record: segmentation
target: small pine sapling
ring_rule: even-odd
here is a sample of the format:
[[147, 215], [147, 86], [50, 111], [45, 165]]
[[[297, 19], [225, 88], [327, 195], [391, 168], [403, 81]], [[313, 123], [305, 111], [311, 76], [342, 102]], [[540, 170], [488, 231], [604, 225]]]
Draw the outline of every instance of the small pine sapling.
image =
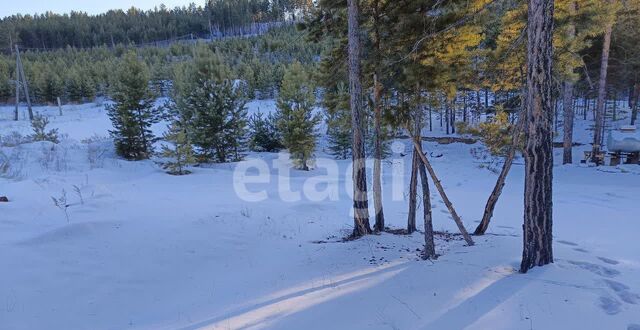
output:
[[179, 121], [175, 121], [169, 126], [169, 130], [164, 135], [164, 139], [174, 145], [172, 147], [165, 145], [162, 146], [161, 156], [164, 157], [172, 159], [171, 160], [163, 164], [163, 168], [173, 175], [184, 175], [192, 173], [184, 168], [196, 162], [192, 144], [190, 142], [185, 125]]
[[264, 117], [262, 113], [254, 113], [249, 119], [249, 133], [250, 137], [249, 144], [251, 150], [259, 152], [277, 152], [284, 148], [281, 141], [282, 137], [277, 127], [277, 116], [270, 114]]
[[34, 133], [30, 136], [31, 140], [38, 142], [39, 141], [48, 141], [54, 143], [59, 143], [58, 129], [52, 129], [47, 131], [47, 127], [49, 123], [48, 118], [41, 115], [37, 114], [31, 122], [31, 125]]

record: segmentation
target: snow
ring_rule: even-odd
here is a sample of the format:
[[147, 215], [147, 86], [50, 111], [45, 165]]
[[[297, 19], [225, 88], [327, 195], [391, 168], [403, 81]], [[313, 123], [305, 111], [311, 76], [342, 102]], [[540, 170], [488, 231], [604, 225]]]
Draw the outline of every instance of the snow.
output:
[[[312, 172], [287, 171], [290, 162], [278, 154], [252, 153], [242, 163], [220, 164], [193, 168], [193, 175], [177, 177], [165, 174], [154, 161], [128, 162], [116, 158], [107, 135], [111, 125], [101, 104], [64, 106], [64, 116], [57, 116], [58, 107], [37, 107], [65, 137], [59, 145], [43, 142], [0, 148], [12, 161], [11, 173], [0, 176], [0, 194], [8, 196], [12, 202], [0, 204], [0, 329], [236, 329], [240, 328], [315, 329], [465, 329], [603, 329], [640, 329], [640, 257], [638, 253], [640, 170], [637, 164], [595, 168], [583, 165], [556, 166], [554, 176], [555, 263], [524, 275], [516, 273], [521, 255], [523, 161], [517, 159], [487, 235], [474, 238], [477, 246], [467, 247], [459, 236], [439, 236], [436, 243], [440, 259], [431, 262], [418, 259], [422, 236], [382, 234], [348, 242], [340, 241], [352, 228], [348, 161], [336, 161], [340, 175], [336, 180], [337, 194], [321, 202], [304, 193], [296, 201], [286, 202], [288, 192], [278, 181], [290, 179], [290, 192], [306, 192], [312, 182], [322, 191], [321, 177], [330, 170], [320, 167]], [[483, 146], [457, 143], [441, 145], [427, 141], [424, 148], [434, 155], [432, 162], [468, 230], [474, 230], [496, 178], [470, 151]], [[392, 228], [404, 228], [407, 214], [406, 194], [411, 156], [395, 154], [384, 166], [385, 216]], [[262, 159], [268, 165], [268, 182], [257, 182], [245, 186], [250, 192], [265, 191], [266, 200], [251, 203], [236, 194], [234, 169]], [[435, 230], [456, 233], [456, 227], [432, 186]], [[24, 135], [31, 133], [28, 121], [11, 122], [12, 107], [0, 107], [0, 136], [16, 131]], [[589, 123], [578, 119], [576, 133], [576, 163], [589, 147]], [[250, 101], [249, 113], [274, 111], [274, 101]], [[69, 220], [50, 198], [60, 198], [64, 189], [69, 205]], [[166, 127], [162, 122], [153, 128], [159, 134]], [[555, 149], [558, 165], [563, 150]], [[322, 141], [317, 156], [325, 156]], [[405, 176], [398, 179], [398, 168], [404, 169]], [[409, 141], [397, 140], [409, 150]]]

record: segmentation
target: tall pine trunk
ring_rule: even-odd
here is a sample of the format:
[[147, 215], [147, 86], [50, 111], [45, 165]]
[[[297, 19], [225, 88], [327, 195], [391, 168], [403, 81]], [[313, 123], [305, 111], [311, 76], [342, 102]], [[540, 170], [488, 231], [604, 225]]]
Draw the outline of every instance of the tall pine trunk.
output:
[[533, 267], [553, 263], [552, 238], [552, 188], [553, 166], [552, 133], [553, 110], [552, 105], [552, 51], [554, 0], [528, 0], [528, 23], [527, 28], [528, 38], [527, 55], [527, 105], [525, 129], [526, 141], [524, 150], [525, 166], [524, 213], [523, 238], [523, 252], [520, 272], [525, 273]]
[[377, 73], [374, 76], [374, 157], [373, 180], [373, 193], [375, 213], [375, 221], [374, 230], [379, 231], [384, 231], [385, 227], [385, 222], [382, 201], [381, 168], [382, 152], [382, 140], [381, 123], [382, 119], [381, 96], [382, 88], [379, 83]]
[[409, 206], [407, 222], [407, 233], [410, 234], [416, 231], [416, 219], [417, 197], [417, 189], [418, 169], [420, 161], [418, 157], [418, 151], [415, 146], [414, 148], [412, 160], [409, 193]]
[[593, 160], [598, 163], [597, 153], [599, 153], [601, 149], [601, 144], [603, 140], [604, 118], [606, 95], [606, 90], [607, 76], [609, 57], [613, 22], [608, 22], [605, 27], [605, 31], [603, 44], [598, 87], [597, 105], [595, 111], [594, 139], [593, 140]]
[[[423, 214], [424, 236], [425, 243], [424, 245], [423, 258], [432, 260], [437, 258], [435, 250], [434, 233], [433, 229], [431, 201], [428, 177], [425, 166], [422, 162], [419, 163], [419, 169], [422, 192], [423, 204]], [[422, 143], [420, 142], [419, 151], [422, 152]]]
[[352, 122], [352, 143], [353, 175], [354, 223], [353, 237], [359, 237], [371, 233], [368, 210], [367, 184], [366, 177], [365, 159], [364, 138], [361, 119], [362, 113], [362, 93], [360, 59], [360, 50], [359, 9], [357, 0], [348, 0], [348, 50], [349, 70], [350, 102]]
[[573, 132], [574, 120], [573, 95], [574, 86], [572, 82], [566, 81], [563, 84], [563, 132], [563, 164], [571, 164], [572, 162]]
[[636, 83], [634, 87], [634, 94], [632, 108], [631, 120], [630, 125], [635, 125], [637, 119], [639, 98], [640, 98], [640, 83]]
[[380, 0], [375, 0], [372, 5], [374, 12], [373, 18], [374, 28], [374, 37], [375, 59], [377, 64], [373, 79], [374, 81], [374, 95], [373, 99], [374, 103], [374, 157], [373, 180], [373, 192], [375, 215], [374, 231], [385, 231], [385, 222], [382, 199], [382, 189], [381, 178], [382, 174], [381, 163], [383, 157], [382, 142], [382, 99], [383, 87], [379, 80], [380, 79], [381, 57], [381, 40], [379, 28], [381, 28], [379, 20], [380, 16]]

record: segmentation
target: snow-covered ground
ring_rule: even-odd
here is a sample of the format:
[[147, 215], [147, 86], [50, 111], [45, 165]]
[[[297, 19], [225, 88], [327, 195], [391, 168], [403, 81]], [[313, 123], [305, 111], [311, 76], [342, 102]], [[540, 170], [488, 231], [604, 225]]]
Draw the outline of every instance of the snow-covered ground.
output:
[[[101, 105], [66, 106], [60, 118], [55, 107], [36, 108], [50, 117], [52, 126], [68, 136], [58, 145], [40, 142], [0, 149], [11, 161], [11, 168], [0, 178], [0, 195], [9, 196], [11, 203], [0, 203], [0, 329], [227, 329], [250, 328], [304, 329], [640, 329], [640, 172], [640, 165], [597, 168], [577, 165], [555, 167], [554, 203], [555, 263], [524, 275], [516, 273], [521, 254], [522, 197], [523, 183], [522, 160], [516, 161], [487, 236], [475, 238], [477, 245], [469, 248], [458, 236], [438, 236], [438, 261], [420, 261], [421, 233], [408, 236], [384, 234], [347, 242], [339, 242], [351, 229], [348, 161], [336, 162], [342, 175], [335, 180], [340, 190], [327, 201], [316, 201], [303, 195], [299, 201], [288, 202], [286, 198], [320, 181], [324, 168], [309, 172], [281, 170], [289, 163], [273, 153], [250, 154], [246, 162], [194, 168], [192, 176], [167, 176], [154, 161], [128, 162], [115, 158], [108, 134], [110, 123]], [[480, 145], [424, 143], [450, 197], [469, 230], [474, 230], [496, 178], [470, 151]], [[397, 153], [384, 163], [385, 216], [390, 227], [401, 228], [406, 224], [407, 204], [406, 198], [392, 198], [394, 187], [406, 190], [411, 156]], [[250, 203], [237, 194], [237, 166], [249, 164], [259, 158], [268, 164], [268, 181], [246, 185], [251, 192], [266, 191], [266, 200]], [[10, 122], [12, 107], [0, 107], [0, 136], [16, 131], [24, 135], [31, 133], [28, 121]], [[434, 229], [455, 233], [455, 226], [434, 188]], [[576, 141], [589, 142], [588, 122], [577, 121]], [[275, 105], [272, 101], [250, 102], [250, 111], [272, 111]], [[68, 214], [55, 207], [51, 197], [60, 198], [65, 191], [69, 205]], [[583, 145], [573, 153], [577, 163], [582, 156]], [[278, 183], [288, 177], [290, 190]], [[404, 169], [405, 177], [398, 179], [398, 168]], [[161, 123], [154, 128], [158, 133], [165, 127]]]

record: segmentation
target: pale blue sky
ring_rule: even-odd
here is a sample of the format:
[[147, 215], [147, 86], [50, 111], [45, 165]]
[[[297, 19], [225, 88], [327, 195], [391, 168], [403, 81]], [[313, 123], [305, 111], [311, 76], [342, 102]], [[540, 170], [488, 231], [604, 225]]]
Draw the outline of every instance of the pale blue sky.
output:
[[2, 0], [0, 6], [0, 18], [19, 13], [26, 14], [43, 13], [47, 11], [51, 11], [57, 13], [67, 13], [73, 10], [87, 12], [91, 14], [95, 14], [105, 12], [110, 9], [126, 9], [134, 6], [145, 10], [150, 9], [163, 3], [168, 7], [183, 6], [193, 2], [200, 6], [204, 5], [205, 0], [103, 0], [99, 1], [93, 0]]

